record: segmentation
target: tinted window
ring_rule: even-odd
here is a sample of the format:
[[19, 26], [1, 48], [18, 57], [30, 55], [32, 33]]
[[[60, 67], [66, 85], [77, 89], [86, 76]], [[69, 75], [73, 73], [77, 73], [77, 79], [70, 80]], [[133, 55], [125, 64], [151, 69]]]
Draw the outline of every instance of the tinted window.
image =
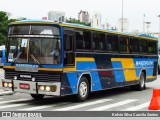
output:
[[120, 52], [129, 52], [128, 45], [128, 38], [126, 37], [120, 37], [119, 40], [119, 46]]
[[134, 53], [138, 53], [139, 51], [139, 39], [137, 38], [130, 38], [130, 52]]
[[[26, 35], [30, 34], [41, 35], [39, 34], [46, 35], [57, 35], [61, 34], [59, 32], [59, 28], [57, 27], [47, 25], [17, 25], [13, 26], [10, 26], [9, 29], [9, 34], [15, 34], [22, 35], [26, 34]], [[31, 32], [30, 30], [30, 26], [31, 26]]]
[[55, 35], [59, 35], [59, 28], [52, 26], [48, 26], [42, 25], [44, 26], [40, 25], [32, 25], [31, 28], [31, 34], [38, 34], [36, 35], [42, 34]]
[[105, 34], [103, 33], [94, 32], [93, 35], [93, 41], [92, 45], [94, 50], [106, 50], [105, 36]]
[[115, 35], [108, 34], [107, 37], [107, 47], [108, 51], [118, 51], [118, 37], [119, 36]]
[[141, 53], [147, 53], [147, 41], [144, 39], [140, 39], [139, 43], [140, 47], [141, 48], [139, 48]]
[[91, 50], [91, 32], [89, 31], [85, 31], [83, 32], [84, 36], [84, 40], [85, 48], [83, 49], [90, 50]]
[[155, 54], [156, 54], [157, 48], [156, 41], [148, 41], [148, 53]]
[[91, 35], [90, 31], [76, 31], [76, 49], [87, 50], [91, 50]]
[[67, 51], [72, 51], [72, 45], [73, 37], [72, 36], [68, 34], [64, 34], [64, 49]]
[[30, 26], [31, 25], [15, 25], [17, 26], [13, 26], [9, 27], [9, 34], [29, 34]]

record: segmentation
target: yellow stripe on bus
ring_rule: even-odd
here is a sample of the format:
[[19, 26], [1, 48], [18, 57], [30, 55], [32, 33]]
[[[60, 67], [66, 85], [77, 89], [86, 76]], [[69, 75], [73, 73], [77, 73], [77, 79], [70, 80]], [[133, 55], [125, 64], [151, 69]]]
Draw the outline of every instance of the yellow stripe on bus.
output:
[[148, 79], [156, 78], [156, 76], [147, 76], [147, 80]]
[[3, 66], [3, 68], [6, 68], [15, 69], [15, 66]]
[[[128, 81], [137, 80], [135, 66], [134, 67], [134, 62], [132, 58], [111, 58], [112, 63], [113, 62], [117, 62], [115, 61], [123, 63], [122, 64], [122, 66], [124, 70], [124, 76], [126, 81]], [[126, 67], [126, 71], [125, 69]]]
[[93, 58], [88, 58], [84, 57], [86, 58], [82, 57], [76, 57], [75, 60], [75, 66], [71, 67], [67, 67], [63, 69], [64, 72], [75, 71], [76, 71], [76, 66], [77, 62], [94, 62], [96, 60]]
[[38, 68], [38, 70], [45, 71], [59, 71], [57, 72], [62, 71], [62, 68]]
[[74, 60], [77, 62], [91, 62], [95, 61], [94, 58], [88, 58], [78, 57]]

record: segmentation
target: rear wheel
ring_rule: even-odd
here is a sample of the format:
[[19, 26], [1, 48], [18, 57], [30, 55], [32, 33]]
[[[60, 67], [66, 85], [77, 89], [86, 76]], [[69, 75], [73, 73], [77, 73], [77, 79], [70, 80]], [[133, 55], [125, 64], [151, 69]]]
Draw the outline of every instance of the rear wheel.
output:
[[32, 98], [34, 98], [36, 100], [42, 100], [44, 97], [44, 95], [38, 94], [30, 94]]
[[88, 98], [89, 92], [89, 86], [88, 79], [86, 77], [82, 77], [79, 82], [78, 88], [78, 92], [76, 96], [78, 101], [82, 101], [81, 102], [86, 100]]

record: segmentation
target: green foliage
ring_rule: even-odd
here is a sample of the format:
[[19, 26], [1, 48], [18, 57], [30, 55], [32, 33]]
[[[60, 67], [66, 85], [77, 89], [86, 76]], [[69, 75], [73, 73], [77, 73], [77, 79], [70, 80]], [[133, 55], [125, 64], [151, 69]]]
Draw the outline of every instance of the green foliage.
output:
[[10, 14], [6, 12], [2, 11], [0, 11], [0, 45], [5, 44], [7, 38], [8, 28], [8, 23], [16, 21], [15, 19], [9, 19], [9, 16]]
[[87, 26], [91, 26], [91, 23], [80, 22], [80, 21], [73, 18], [70, 18], [66, 20], [67, 23], [71, 23], [80, 24]]

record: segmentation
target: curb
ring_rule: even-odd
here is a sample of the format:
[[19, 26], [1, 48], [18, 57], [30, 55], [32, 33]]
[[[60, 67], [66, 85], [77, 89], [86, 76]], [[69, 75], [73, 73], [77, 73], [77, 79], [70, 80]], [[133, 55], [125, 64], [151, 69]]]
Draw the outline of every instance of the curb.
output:
[[15, 93], [12, 91], [3, 91], [5, 92], [0, 92], [0, 96], [9, 95], [11, 95]]

